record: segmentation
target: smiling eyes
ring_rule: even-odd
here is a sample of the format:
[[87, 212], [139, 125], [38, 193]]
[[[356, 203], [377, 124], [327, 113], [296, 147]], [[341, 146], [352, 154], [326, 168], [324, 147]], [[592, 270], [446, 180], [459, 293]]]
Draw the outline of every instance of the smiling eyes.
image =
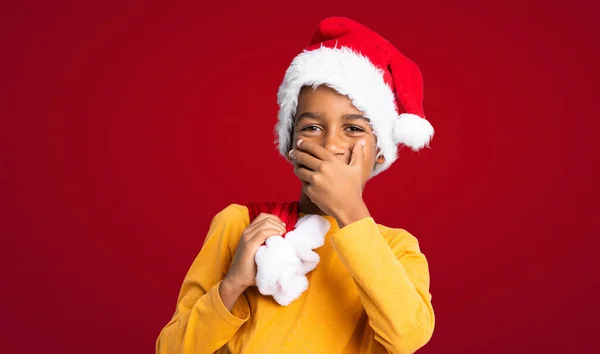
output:
[[[344, 131], [345, 131], [353, 135], [356, 135], [366, 133], [366, 130], [358, 126], [355, 125], [345, 126]], [[317, 133], [323, 129], [320, 126], [316, 125], [307, 125], [309, 126], [302, 127], [300, 130], [301, 132], [312, 133]]]

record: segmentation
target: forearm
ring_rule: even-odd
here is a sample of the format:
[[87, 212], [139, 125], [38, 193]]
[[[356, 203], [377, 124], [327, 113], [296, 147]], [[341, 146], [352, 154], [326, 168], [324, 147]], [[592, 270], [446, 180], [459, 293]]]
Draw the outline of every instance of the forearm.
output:
[[232, 281], [229, 278], [225, 277], [219, 286], [219, 294], [223, 304], [230, 313], [234, 307], [234, 306], [241, 296], [246, 289], [247, 288], [243, 286], [237, 285]]
[[[174, 317], [161, 332], [156, 344], [157, 354], [165, 354], [176, 353], [180, 354], [195, 353], [212, 353], [228, 342], [237, 331], [249, 318], [249, 306], [244, 296], [238, 296], [236, 301], [231, 305], [231, 309], [226, 308], [220, 297], [219, 290], [222, 283], [217, 284], [206, 293], [195, 301], [193, 306], [189, 309], [182, 305], [178, 306], [177, 312]], [[194, 294], [189, 293], [190, 298], [195, 298]], [[224, 288], [227, 289], [227, 283]]]
[[332, 237], [332, 243], [340, 258], [355, 280], [371, 326], [375, 333], [375, 338], [393, 353], [404, 353], [416, 350], [428, 341], [433, 331], [434, 319], [428, 290], [429, 278], [426, 260], [418, 249], [418, 244], [408, 236], [396, 235], [405, 241], [396, 246], [397, 256], [383, 237], [372, 218], [365, 218], [342, 229]]

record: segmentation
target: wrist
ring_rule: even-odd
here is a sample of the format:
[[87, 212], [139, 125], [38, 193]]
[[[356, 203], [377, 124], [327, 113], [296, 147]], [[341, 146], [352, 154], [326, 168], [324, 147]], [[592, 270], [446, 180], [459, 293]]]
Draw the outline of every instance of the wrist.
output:
[[367, 217], [370, 217], [370, 213], [366, 205], [363, 201], [351, 204], [352, 206], [334, 216], [337, 222], [340, 229], [352, 223]]
[[221, 283], [220, 290], [228, 294], [235, 295], [239, 296], [240, 295], [249, 287], [247, 286], [235, 281], [236, 280], [231, 277], [227, 275], [224, 278]]
[[218, 291], [220, 299], [227, 310], [231, 313], [236, 303], [243, 293], [245, 288], [235, 284], [231, 280], [231, 278], [226, 277], [220, 282]]

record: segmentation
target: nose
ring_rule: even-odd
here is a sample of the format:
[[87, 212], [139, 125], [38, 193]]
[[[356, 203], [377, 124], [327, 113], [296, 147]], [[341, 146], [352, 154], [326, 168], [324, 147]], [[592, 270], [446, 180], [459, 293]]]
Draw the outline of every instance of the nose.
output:
[[327, 150], [339, 157], [343, 157], [346, 153], [347, 149], [347, 143], [342, 135], [334, 131], [329, 131], [324, 137], [322, 142], [322, 146]]

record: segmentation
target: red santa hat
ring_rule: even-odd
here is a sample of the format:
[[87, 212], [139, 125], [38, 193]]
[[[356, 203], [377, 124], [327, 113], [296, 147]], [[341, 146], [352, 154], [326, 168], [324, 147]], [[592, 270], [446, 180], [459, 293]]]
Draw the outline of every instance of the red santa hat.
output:
[[423, 95], [422, 75], [417, 65], [398, 51], [392, 44], [370, 29], [350, 19], [337, 17], [330, 17], [320, 22], [317, 30], [304, 51], [294, 58], [286, 73], [278, 92], [278, 101], [279, 107], [278, 122], [275, 128], [279, 152], [285, 157], [291, 148], [291, 135], [298, 102], [298, 96], [303, 86], [313, 86], [326, 85], [351, 99], [355, 107], [363, 112], [364, 116], [369, 119], [377, 139], [379, 154], [385, 156], [385, 163], [377, 165], [371, 176], [376, 175], [389, 167], [396, 159], [399, 144], [417, 151], [428, 145], [434, 134], [433, 126], [425, 119], [422, 105]]

